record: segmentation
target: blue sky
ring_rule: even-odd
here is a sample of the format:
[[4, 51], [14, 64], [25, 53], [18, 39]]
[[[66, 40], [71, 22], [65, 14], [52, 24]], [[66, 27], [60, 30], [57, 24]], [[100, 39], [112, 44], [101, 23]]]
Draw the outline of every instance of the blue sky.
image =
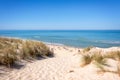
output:
[[55, 29], [76, 29], [74, 30], [83, 29], [88, 29], [86, 30], [93, 29], [115, 29], [120, 30], [120, 0], [0, 0], [0, 30], [7, 29], [7, 30], [12, 29], [26, 29], [32, 29], [36, 30], [40, 29], [44, 30]]

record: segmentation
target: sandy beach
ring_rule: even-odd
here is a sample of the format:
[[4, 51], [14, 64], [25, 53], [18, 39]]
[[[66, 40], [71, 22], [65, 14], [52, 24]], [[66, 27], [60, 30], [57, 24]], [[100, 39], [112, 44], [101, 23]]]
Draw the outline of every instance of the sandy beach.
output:
[[[80, 56], [82, 49], [80, 48], [76, 48], [65, 46], [51, 45], [47, 45], [50, 49], [54, 51], [54, 57], [44, 59], [40, 60], [36, 60], [31, 62], [26, 62], [21, 68], [17, 69], [16, 68], [10, 69], [6, 68], [2, 66], [0, 68], [0, 80], [120, 80], [120, 76], [117, 74], [108, 72], [102, 73], [97, 73], [97, 69], [92, 63], [84, 67], [82, 67], [80, 66], [80, 62], [81, 54]], [[118, 47], [114, 47], [110, 48], [95, 48], [89, 51], [97, 51], [101, 50], [103, 52], [114, 50], [120, 50], [120, 48]], [[112, 60], [110, 60], [109, 63], [113, 65], [114, 64], [114, 66], [116, 62]], [[116, 69], [116, 68], [117, 67], [113, 66], [113, 70]]]
[[120, 80], [120, 0], [0, 0], [0, 80]]

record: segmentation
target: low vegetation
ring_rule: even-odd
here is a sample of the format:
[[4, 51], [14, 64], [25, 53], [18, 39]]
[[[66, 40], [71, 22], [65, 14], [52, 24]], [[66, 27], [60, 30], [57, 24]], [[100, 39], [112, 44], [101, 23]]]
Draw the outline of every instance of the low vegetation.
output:
[[90, 46], [83, 49], [83, 51], [84, 53], [89, 51], [94, 47]]
[[84, 67], [86, 65], [90, 64], [92, 60], [92, 57], [89, 55], [83, 55], [82, 57], [82, 61], [81, 62], [83, 63], [79, 66]]
[[19, 61], [23, 59], [25, 59], [23, 60], [30, 59], [39, 57], [48, 56], [53, 56], [53, 54], [47, 46], [41, 42], [28, 40], [13, 39], [11, 38], [4, 38], [0, 37], [0, 64], [5, 65], [9, 67], [11, 66], [9, 65], [16, 63], [14, 62]]
[[[81, 58], [82, 62], [81, 67], [82, 65], [82, 67], [87, 65], [91, 63], [93, 63], [96, 67], [100, 69], [100, 71], [105, 72], [110, 72], [119, 74], [120, 77], [120, 51], [112, 51], [110, 52], [109, 52], [104, 55], [101, 54], [103, 53], [86, 54], [82, 54], [82, 60]], [[107, 66], [105, 67], [110, 67], [110, 65], [108, 65], [107, 61], [108, 59], [112, 59], [116, 61], [118, 61], [119, 64], [117, 65], [118, 67], [117, 66], [117, 71], [111, 71], [103, 67]], [[114, 63], [114, 65], [115, 65], [115, 64]]]
[[112, 51], [110, 52], [104, 56], [104, 57], [113, 59], [119, 61], [120, 61], [120, 51]]

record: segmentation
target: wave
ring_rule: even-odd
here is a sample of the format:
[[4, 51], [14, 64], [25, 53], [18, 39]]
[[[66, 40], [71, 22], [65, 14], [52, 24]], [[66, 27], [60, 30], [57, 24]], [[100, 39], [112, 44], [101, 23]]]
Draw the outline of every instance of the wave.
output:
[[62, 45], [63, 46], [65, 44], [58, 43], [54, 43], [46, 42], [42, 42], [49, 45]]
[[120, 44], [120, 41], [96, 41], [94, 42], [100, 43], [111, 44]]

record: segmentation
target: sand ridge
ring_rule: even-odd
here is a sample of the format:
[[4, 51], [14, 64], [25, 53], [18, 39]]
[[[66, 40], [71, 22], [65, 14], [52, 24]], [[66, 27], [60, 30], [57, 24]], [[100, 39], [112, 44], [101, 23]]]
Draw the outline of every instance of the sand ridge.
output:
[[32, 63], [28, 63], [23, 67], [20, 69], [14, 69], [9, 72], [5, 74], [0, 76], [0, 80], [120, 80], [120, 77], [118, 75], [111, 73], [97, 74], [96, 72], [96, 68], [92, 67], [95, 66], [91, 64], [86, 66], [83, 68], [81, 68], [79, 64], [80, 59], [80, 55], [78, 55], [78, 49], [80, 48], [75, 48], [63, 46], [49, 45], [48, 45], [50, 48], [54, 50], [55, 57], [49, 58], [46, 59], [33, 61]]

